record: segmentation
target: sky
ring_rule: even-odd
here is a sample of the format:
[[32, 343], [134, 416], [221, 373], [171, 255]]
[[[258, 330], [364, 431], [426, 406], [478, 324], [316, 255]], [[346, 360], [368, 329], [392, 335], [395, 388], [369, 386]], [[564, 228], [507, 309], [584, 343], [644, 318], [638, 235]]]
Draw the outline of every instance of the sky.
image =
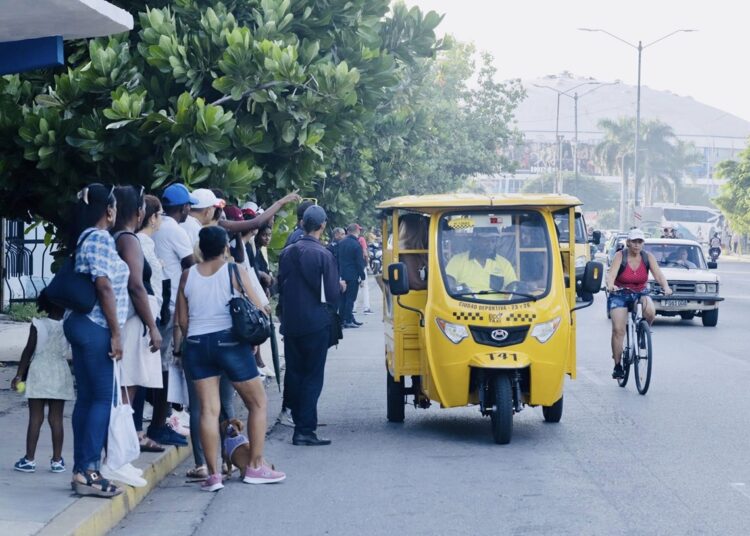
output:
[[527, 79], [568, 71], [578, 76], [592, 77], [604, 81], [618, 80], [635, 85], [637, 81], [637, 50], [603, 33], [578, 31], [582, 27], [603, 29], [633, 44], [640, 40], [646, 45], [677, 29], [697, 29], [697, 32], [676, 34], [642, 51], [642, 84], [658, 90], [667, 90], [683, 96], [687, 96], [750, 121], [750, 70], [747, 66], [750, 53], [750, 0], [630, 0], [626, 1], [598, 0], [406, 0], [407, 5], [417, 5], [424, 11], [433, 10], [446, 16], [437, 30], [439, 34], [449, 33], [461, 41], [474, 42], [478, 49], [492, 52], [500, 79], [518, 78]]

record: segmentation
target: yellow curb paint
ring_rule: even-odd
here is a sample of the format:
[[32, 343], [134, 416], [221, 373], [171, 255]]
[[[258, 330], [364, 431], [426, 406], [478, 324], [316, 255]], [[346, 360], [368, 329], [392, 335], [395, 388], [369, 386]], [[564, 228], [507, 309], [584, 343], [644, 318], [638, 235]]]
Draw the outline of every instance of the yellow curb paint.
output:
[[130, 512], [172, 471], [191, 454], [193, 450], [189, 447], [168, 447], [151, 465], [144, 469], [143, 477], [147, 480], [148, 484], [140, 489], [122, 484], [124, 493], [112, 499], [89, 497], [81, 497], [38, 532], [36, 536], [103, 536], [114, 527]]

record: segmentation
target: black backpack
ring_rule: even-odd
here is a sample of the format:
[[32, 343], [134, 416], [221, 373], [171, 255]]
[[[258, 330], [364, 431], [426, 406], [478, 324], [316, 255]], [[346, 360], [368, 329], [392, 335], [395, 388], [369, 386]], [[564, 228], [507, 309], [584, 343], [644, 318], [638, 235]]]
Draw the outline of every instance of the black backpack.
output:
[[[647, 252], [642, 249], [640, 253], [644, 264], [648, 273], [650, 267], [649, 264], [649, 260]], [[627, 262], [626, 258], [623, 258], [619, 267], [617, 277], [621, 275], [625, 269]], [[625, 247], [618, 249], [618, 251], [623, 251]], [[625, 254], [622, 255], [625, 257]]]

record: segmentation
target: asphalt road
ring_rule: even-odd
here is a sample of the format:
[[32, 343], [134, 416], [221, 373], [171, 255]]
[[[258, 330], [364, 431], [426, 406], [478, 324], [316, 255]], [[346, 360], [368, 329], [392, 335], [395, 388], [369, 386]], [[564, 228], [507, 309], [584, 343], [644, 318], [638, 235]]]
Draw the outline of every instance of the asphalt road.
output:
[[717, 328], [703, 328], [699, 320], [658, 319], [654, 326], [655, 363], [651, 387], [646, 396], [637, 395], [632, 380], [624, 390], [610, 378], [609, 331], [602, 294], [593, 307], [579, 312], [578, 380], [566, 382], [564, 419], [558, 424], [544, 424], [540, 408], [527, 408], [515, 417], [513, 441], [505, 447], [493, 444], [489, 424], [474, 408], [444, 410], [407, 407], [405, 424], [387, 424], [385, 417], [385, 380], [381, 323], [376, 317], [367, 317], [364, 329], [346, 331], [346, 341], [329, 355], [326, 384], [319, 408], [322, 434], [334, 441], [330, 447], [293, 447], [290, 428], [275, 426], [267, 444], [267, 457], [289, 474], [285, 483], [254, 487], [233, 481], [217, 494], [202, 493], [182, 477], [187, 466], [161, 484], [112, 534], [215, 535], [228, 533], [313, 535], [324, 534], [662, 534], [750, 534], [750, 353], [746, 351], [750, 324], [750, 264], [721, 262], [722, 293], [725, 297]]

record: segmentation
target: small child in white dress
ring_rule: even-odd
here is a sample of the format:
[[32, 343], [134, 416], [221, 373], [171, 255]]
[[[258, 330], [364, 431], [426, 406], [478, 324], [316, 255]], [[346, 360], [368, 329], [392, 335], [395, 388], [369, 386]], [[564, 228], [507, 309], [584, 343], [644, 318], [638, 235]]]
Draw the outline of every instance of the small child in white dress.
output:
[[37, 306], [39, 311], [46, 312], [48, 316], [33, 319], [27, 343], [18, 366], [17, 373], [10, 386], [15, 391], [24, 390], [23, 383], [25, 380], [25, 391], [29, 407], [29, 420], [26, 439], [26, 453], [14, 466], [15, 470], [23, 472], [34, 472], [36, 468], [35, 453], [41, 427], [44, 421], [44, 407], [48, 405], [48, 418], [52, 433], [53, 453], [50, 463], [50, 471], [55, 472], [65, 472], [65, 466], [62, 453], [64, 435], [63, 428], [63, 413], [65, 400], [75, 400], [73, 379], [67, 359], [71, 352], [69, 344], [64, 335], [62, 321], [64, 310], [50, 302], [44, 290], [39, 295]]

